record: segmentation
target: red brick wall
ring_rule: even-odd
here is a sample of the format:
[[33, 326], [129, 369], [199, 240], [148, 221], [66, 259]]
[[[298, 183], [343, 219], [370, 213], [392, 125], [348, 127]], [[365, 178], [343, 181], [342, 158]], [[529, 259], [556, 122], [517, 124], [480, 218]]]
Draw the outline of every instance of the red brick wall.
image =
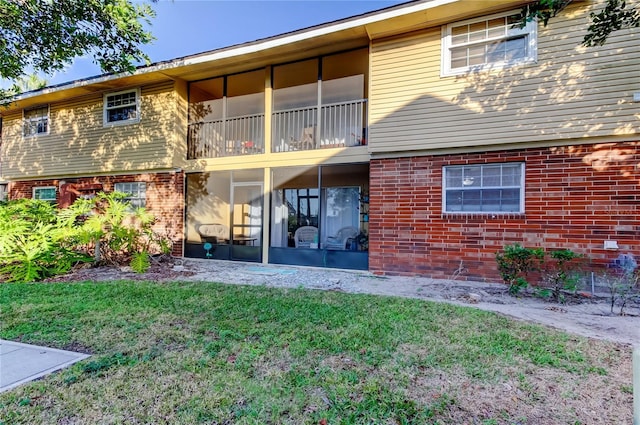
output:
[[[640, 257], [640, 143], [606, 144], [504, 151], [482, 153], [372, 160], [371, 165], [369, 268], [377, 274], [399, 274], [450, 277], [461, 265], [465, 271], [461, 277], [471, 280], [500, 280], [495, 261], [495, 253], [505, 245], [517, 242], [527, 247], [566, 248], [588, 255], [594, 265], [606, 264], [621, 253], [632, 253], [636, 258]], [[442, 213], [442, 168], [448, 165], [476, 164], [525, 161], [525, 213], [508, 215], [474, 214], [460, 216]], [[603, 243], [607, 239], [617, 240], [620, 250], [603, 250]]]
[[164, 173], [91, 177], [48, 180], [37, 180], [17, 182], [12, 182], [9, 186], [9, 198], [32, 198], [33, 187], [46, 186], [57, 186], [57, 200], [60, 205], [64, 203], [64, 191], [60, 188], [72, 187], [78, 189], [95, 187], [100, 184], [103, 191], [108, 192], [113, 191], [115, 183], [132, 182], [138, 181], [147, 183], [146, 196], [146, 207], [156, 218], [155, 231], [171, 239], [173, 243], [172, 254], [176, 256], [182, 256], [184, 196], [184, 181], [182, 172]]

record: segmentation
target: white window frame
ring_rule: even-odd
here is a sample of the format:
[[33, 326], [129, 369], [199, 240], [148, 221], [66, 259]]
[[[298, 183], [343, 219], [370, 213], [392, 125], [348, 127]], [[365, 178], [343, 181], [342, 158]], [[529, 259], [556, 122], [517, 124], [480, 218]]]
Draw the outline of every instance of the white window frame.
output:
[[[131, 203], [134, 208], [141, 207], [146, 207], [146, 202], [147, 182], [119, 182], [114, 184], [114, 189], [115, 191], [124, 193], [132, 196], [128, 196], [124, 199]], [[131, 190], [124, 190], [123, 187], [129, 188], [132, 186], [138, 186], [134, 194]], [[141, 192], [141, 186], [144, 186], [144, 190]], [[140, 205], [136, 205], [136, 201], [139, 201]]]
[[[24, 138], [29, 138], [36, 137], [49, 134], [51, 121], [50, 116], [50, 105], [41, 105], [34, 107], [23, 109], [22, 134]], [[46, 108], [47, 112], [46, 117], [46, 132], [38, 132], [26, 134], [25, 131], [27, 122], [35, 121], [36, 123], [42, 119], [40, 117], [36, 118], [28, 118], [27, 114], [32, 111], [40, 110]]]
[[[105, 93], [103, 97], [103, 121], [104, 127], [109, 127], [113, 126], [126, 125], [140, 122], [141, 111], [140, 104], [140, 91], [139, 87], [134, 89], [130, 89], [114, 92]], [[111, 110], [122, 108], [127, 106], [108, 107], [108, 101], [109, 97], [119, 95], [127, 94], [130, 93], [135, 93], [136, 101], [135, 99], [136, 114], [136, 118], [131, 118], [124, 120], [112, 121], [108, 121], [108, 112]]]
[[[470, 215], [485, 214], [492, 215], [523, 214], [525, 211], [525, 162], [504, 162], [502, 163], [492, 163], [470, 164], [443, 166], [442, 171], [442, 214]], [[488, 211], [484, 210], [478, 211], [447, 211], [447, 194], [448, 190], [477, 190], [514, 189], [519, 188], [520, 193], [519, 211]], [[519, 186], [476, 186], [466, 189], [457, 187], [451, 188], [447, 188], [447, 174], [448, 170], [470, 167], [476, 167], [480, 168], [494, 166], [515, 165], [519, 164], [521, 169]]]
[[54, 198], [49, 199], [37, 198], [35, 193], [39, 190], [44, 190], [53, 189], [57, 196], [57, 187], [55, 186], [39, 186], [37, 187], [33, 187], [32, 192], [32, 198], [54, 203], [58, 201], [55, 195]]
[[[509, 29], [507, 34], [502, 36], [489, 38], [477, 41], [460, 44], [452, 47], [452, 28], [464, 25], [487, 21], [498, 18], [503, 18], [513, 15], [520, 14], [520, 10], [513, 10], [509, 11], [452, 23], [442, 27], [441, 70], [441, 76], [447, 76], [463, 74], [473, 71], [479, 71], [491, 69], [501, 69], [519, 64], [537, 62], [537, 20], [529, 21], [523, 28], [515, 27]], [[454, 68], [451, 67], [451, 49], [464, 46], [483, 45], [493, 42], [505, 40], [523, 35], [525, 36], [527, 51], [525, 58], [518, 59], [510, 61], [488, 62], [483, 64]]]

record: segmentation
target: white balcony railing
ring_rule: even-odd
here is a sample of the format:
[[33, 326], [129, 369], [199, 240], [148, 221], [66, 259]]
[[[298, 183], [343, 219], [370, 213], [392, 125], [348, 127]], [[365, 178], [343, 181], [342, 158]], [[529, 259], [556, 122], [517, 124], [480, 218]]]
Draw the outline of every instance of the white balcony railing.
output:
[[255, 114], [239, 117], [235, 117], [206, 122], [195, 123], [188, 125], [188, 159], [210, 158], [264, 153], [264, 114]]
[[318, 107], [312, 107], [275, 111], [272, 115], [272, 151], [281, 152], [338, 147], [348, 147], [366, 144], [366, 99], [322, 105], [318, 115]]
[[[318, 107], [310, 107], [275, 111], [272, 115], [272, 152], [280, 152], [366, 145], [366, 99], [322, 105], [318, 113]], [[250, 115], [190, 124], [188, 128], [188, 159], [211, 158], [264, 153], [264, 114]]]

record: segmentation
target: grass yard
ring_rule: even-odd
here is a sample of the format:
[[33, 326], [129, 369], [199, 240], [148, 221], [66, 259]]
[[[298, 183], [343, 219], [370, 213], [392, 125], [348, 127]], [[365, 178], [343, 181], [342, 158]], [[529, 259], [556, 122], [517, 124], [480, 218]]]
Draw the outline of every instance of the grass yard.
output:
[[0, 338], [92, 353], [93, 357], [44, 379], [0, 395], [0, 423], [5, 424], [349, 424], [553, 424], [630, 423], [632, 404], [630, 348], [571, 336], [478, 310], [410, 299], [302, 290], [289, 290], [202, 283], [164, 283], [123, 281], [102, 283], [44, 284], [0, 284]]

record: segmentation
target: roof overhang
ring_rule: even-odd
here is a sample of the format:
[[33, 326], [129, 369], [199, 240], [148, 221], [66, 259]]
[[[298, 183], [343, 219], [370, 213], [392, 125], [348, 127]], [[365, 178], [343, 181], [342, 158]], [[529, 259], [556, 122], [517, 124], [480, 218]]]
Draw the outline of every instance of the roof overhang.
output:
[[0, 109], [0, 114], [40, 104], [57, 102], [90, 94], [178, 79], [191, 81], [263, 67], [275, 63], [283, 63], [338, 51], [367, 46], [370, 41], [428, 28], [472, 16], [521, 6], [528, 2], [521, 0], [422, 0], [402, 4], [384, 9], [276, 36], [137, 68], [132, 74], [106, 74], [36, 90], [18, 95], [7, 109]]

